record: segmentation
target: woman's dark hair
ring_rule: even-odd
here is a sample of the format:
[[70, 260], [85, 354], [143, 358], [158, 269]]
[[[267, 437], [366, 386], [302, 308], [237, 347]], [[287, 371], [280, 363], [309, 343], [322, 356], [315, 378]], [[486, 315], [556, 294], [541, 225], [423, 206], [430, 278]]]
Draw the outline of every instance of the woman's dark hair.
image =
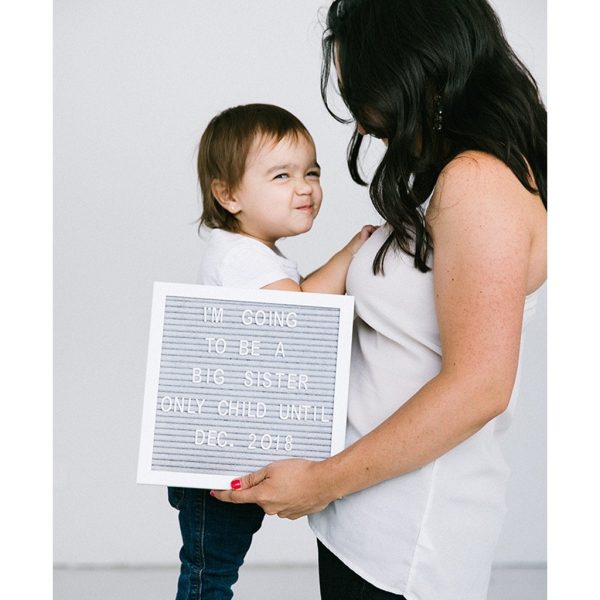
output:
[[[391, 227], [392, 232], [377, 254], [373, 264], [374, 273], [382, 273], [385, 255], [390, 247], [398, 247], [414, 257], [415, 267], [424, 272], [428, 271], [427, 260], [433, 246], [420, 206], [432, 191], [440, 172], [455, 157], [466, 150], [479, 150], [495, 156], [507, 165], [526, 189], [539, 195], [546, 207], [546, 112], [535, 80], [505, 39], [499, 19], [486, 0], [335, 0], [329, 8], [323, 42], [324, 59], [321, 76], [321, 93], [328, 110], [339, 122], [350, 122], [333, 113], [327, 102], [327, 91], [332, 63], [337, 62], [339, 87], [343, 99], [355, 120], [368, 133], [388, 140], [387, 150], [373, 177], [370, 187], [370, 195], [375, 208]], [[363, 137], [356, 128], [348, 148], [348, 166], [354, 182], [366, 185], [359, 171], [358, 158]]]

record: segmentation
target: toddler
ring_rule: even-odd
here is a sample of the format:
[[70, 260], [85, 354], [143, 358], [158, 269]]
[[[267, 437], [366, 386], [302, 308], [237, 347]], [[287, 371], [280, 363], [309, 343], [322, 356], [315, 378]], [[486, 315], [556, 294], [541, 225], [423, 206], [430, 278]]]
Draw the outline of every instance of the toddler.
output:
[[[201, 261], [198, 283], [206, 285], [344, 294], [347, 271], [353, 256], [375, 229], [367, 225], [341, 250], [319, 269], [304, 279], [300, 277], [295, 262], [285, 257], [275, 245], [279, 239], [304, 233], [311, 229], [321, 204], [320, 170], [312, 137], [302, 123], [291, 113], [275, 105], [251, 104], [227, 109], [212, 119], [201, 138], [198, 156], [198, 170], [203, 206], [200, 224], [210, 228], [210, 237]], [[176, 600], [228, 600], [254, 533], [260, 528], [265, 512], [257, 505], [223, 503], [210, 496], [209, 490], [173, 488], [169, 489], [169, 503], [178, 510], [183, 544], [180, 552], [181, 566]]]

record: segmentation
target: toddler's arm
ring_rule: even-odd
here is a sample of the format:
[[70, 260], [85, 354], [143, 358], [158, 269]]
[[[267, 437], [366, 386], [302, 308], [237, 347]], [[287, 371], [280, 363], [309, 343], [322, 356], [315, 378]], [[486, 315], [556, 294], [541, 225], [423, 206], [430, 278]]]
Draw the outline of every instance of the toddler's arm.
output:
[[271, 289], [275, 290], [341, 294], [345, 293], [346, 274], [353, 257], [362, 245], [377, 228], [371, 225], [365, 225], [358, 234], [354, 236], [350, 242], [321, 267], [308, 276], [299, 284], [290, 279], [282, 279], [266, 286], [262, 289]]

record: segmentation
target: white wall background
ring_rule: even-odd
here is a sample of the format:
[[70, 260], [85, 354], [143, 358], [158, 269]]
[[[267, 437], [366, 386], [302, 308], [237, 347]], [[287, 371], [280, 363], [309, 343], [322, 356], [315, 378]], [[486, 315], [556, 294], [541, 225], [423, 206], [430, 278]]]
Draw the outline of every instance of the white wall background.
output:
[[[302, 272], [309, 272], [342, 246], [364, 222], [380, 222], [369, 203], [367, 190], [352, 184], [345, 165], [345, 148], [351, 129], [334, 121], [324, 110], [319, 91], [321, 27], [317, 15], [327, 0], [261, 0], [255, 3], [238, 0], [55, 0], [55, 155], [55, 339], [54, 502], [55, 562], [62, 565], [175, 564], [180, 543], [175, 511], [168, 506], [165, 488], [135, 485], [152, 281], [193, 282], [204, 243], [197, 237], [194, 222], [198, 215], [198, 193], [194, 169], [196, 145], [204, 126], [215, 113], [234, 104], [263, 101], [282, 105], [298, 115], [314, 135], [323, 172], [324, 204], [313, 232], [281, 243], [284, 251], [298, 260]], [[544, 563], [546, 556], [546, 350], [544, 293], [526, 348], [521, 398], [514, 427], [506, 435], [506, 454], [514, 470], [509, 492], [509, 513], [496, 558], [501, 563]], [[495, 0], [509, 40], [534, 73], [543, 91], [546, 86], [546, 1]], [[290, 522], [269, 517], [246, 558], [248, 563], [310, 563], [316, 560], [314, 541], [304, 521]], [[371, 162], [380, 150], [374, 142]]]

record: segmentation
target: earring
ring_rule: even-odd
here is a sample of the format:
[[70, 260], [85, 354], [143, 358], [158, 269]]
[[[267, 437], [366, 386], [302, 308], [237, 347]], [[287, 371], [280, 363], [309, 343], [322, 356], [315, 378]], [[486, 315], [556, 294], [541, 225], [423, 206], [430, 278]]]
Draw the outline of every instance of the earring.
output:
[[442, 103], [442, 97], [439, 95], [435, 95], [433, 100], [434, 100], [433, 128], [434, 131], [439, 132], [442, 130], [443, 112]]

